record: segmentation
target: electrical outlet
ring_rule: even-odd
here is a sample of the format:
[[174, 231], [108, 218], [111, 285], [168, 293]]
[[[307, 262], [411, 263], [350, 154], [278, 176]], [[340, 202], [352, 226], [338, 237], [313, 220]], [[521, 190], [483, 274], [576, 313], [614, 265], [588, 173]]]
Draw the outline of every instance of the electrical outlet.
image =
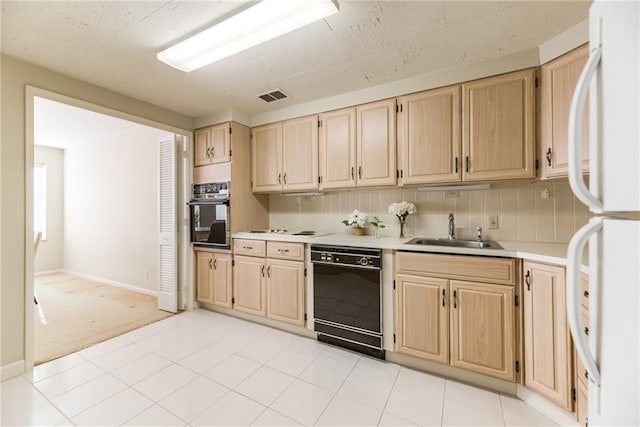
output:
[[489, 216], [488, 227], [490, 229], [499, 229], [499, 215], [491, 215]]
[[540, 195], [541, 199], [549, 199], [550, 197], [550, 193], [549, 189], [545, 188], [542, 190]]

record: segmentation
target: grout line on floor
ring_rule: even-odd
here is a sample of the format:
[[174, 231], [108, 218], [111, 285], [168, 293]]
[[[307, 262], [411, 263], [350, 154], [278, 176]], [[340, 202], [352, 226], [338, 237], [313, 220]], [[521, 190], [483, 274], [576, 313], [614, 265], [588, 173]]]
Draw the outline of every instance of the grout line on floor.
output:
[[449, 381], [448, 379], [445, 379], [445, 381], [442, 400], [441, 417], [440, 424], [442, 426], [444, 422], [444, 417], [446, 401], [447, 390], [447, 386]]

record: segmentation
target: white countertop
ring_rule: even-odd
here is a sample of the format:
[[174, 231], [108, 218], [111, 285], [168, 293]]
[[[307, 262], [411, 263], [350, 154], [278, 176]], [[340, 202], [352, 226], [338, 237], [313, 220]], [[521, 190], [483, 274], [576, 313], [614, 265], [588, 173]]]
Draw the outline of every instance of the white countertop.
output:
[[[347, 233], [327, 233], [319, 232], [314, 236], [297, 236], [290, 234], [240, 232], [232, 235], [233, 238], [242, 239], [298, 242], [312, 244], [322, 244], [408, 251], [421, 252], [460, 254], [516, 258], [560, 265], [566, 265], [567, 244], [506, 241], [497, 241], [505, 249], [480, 249], [422, 245], [405, 244], [414, 237], [399, 238], [393, 237], [386, 237], [376, 238], [370, 235], [358, 236]], [[587, 251], [585, 251], [582, 270], [588, 274], [587, 259]]]

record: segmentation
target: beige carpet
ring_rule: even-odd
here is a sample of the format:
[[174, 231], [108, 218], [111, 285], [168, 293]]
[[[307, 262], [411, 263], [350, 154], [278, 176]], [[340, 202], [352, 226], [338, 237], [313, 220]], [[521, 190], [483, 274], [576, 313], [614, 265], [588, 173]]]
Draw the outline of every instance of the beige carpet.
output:
[[157, 309], [157, 301], [155, 297], [107, 285], [64, 273], [56, 273], [35, 277], [36, 296], [48, 324], [41, 323], [37, 307], [34, 311], [34, 361], [36, 365], [74, 352], [116, 336], [170, 316], [172, 314]]

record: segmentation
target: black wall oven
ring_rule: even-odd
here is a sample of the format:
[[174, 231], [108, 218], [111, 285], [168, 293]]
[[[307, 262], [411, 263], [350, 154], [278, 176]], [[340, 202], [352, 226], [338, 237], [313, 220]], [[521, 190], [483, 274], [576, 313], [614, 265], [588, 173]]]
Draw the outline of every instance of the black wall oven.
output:
[[230, 248], [230, 225], [229, 210], [230, 202], [228, 192], [228, 183], [217, 183], [195, 184], [193, 187], [193, 197], [189, 203], [190, 209], [191, 241], [194, 246], [198, 246], [224, 248]]
[[314, 329], [318, 334], [318, 340], [349, 348], [372, 356], [384, 359], [381, 313], [381, 250], [339, 246], [311, 245], [311, 260], [313, 264], [314, 310]]

